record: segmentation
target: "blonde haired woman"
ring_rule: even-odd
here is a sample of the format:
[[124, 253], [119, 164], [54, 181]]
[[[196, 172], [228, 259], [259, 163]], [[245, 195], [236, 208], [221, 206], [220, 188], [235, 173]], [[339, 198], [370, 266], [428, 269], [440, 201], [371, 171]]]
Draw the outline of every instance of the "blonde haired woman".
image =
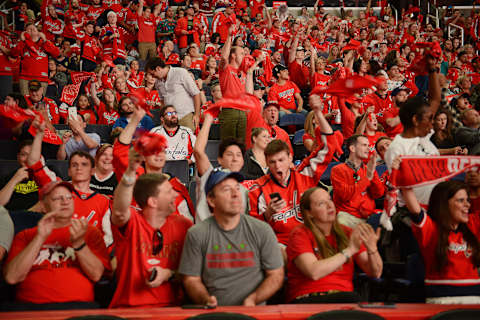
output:
[[287, 302], [296, 303], [343, 303], [354, 302], [358, 300], [358, 296], [353, 290], [353, 282], [354, 265], [353, 260], [371, 277], [379, 277], [382, 272], [383, 264], [377, 248], [379, 233], [375, 233], [370, 225], [360, 224], [353, 230], [340, 225], [336, 219], [336, 209], [329, 195], [324, 189], [316, 187], [307, 190], [302, 196], [300, 202], [301, 214], [304, 220], [304, 224], [292, 230], [287, 247], [288, 265]]

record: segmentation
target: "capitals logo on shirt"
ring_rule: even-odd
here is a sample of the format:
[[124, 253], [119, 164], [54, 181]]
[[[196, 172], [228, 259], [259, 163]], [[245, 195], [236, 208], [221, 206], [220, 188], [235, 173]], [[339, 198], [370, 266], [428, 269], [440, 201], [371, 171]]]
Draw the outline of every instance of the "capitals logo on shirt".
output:
[[280, 213], [274, 214], [272, 216], [272, 220], [276, 222], [283, 222], [285, 225], [290, 218], [294, 218], [299, 222], [303, 223], [303, 217], [299, 214], [300, 212], [300, 207], [298, 202], [297, 201], [297, 197], [298, 191], [294, 191], [293, 194], [293, 201], [289, 201], [287, 207], [283, 209]]
[[285, 99], [289, 102], [291, 103], [294, 92], [294, 90], [296, 89], [292, 88], [285, 91], [279, 93], [279, 97]]

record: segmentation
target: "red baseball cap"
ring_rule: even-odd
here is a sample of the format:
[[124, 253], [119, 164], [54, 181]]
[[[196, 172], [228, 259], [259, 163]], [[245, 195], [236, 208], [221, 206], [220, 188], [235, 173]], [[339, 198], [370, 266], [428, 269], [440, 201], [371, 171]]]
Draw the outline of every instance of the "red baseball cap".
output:
[[67, 188], [70, 192], [74, 192], [74, 188], [73, 185], [69, 182], [64, 181], [60, 180], [56, 180], [49, 183], [42, 187], [39, 191], [39, 200], [43, 200], [46, 195], [47, 195], [57, 187], [62, 186]]

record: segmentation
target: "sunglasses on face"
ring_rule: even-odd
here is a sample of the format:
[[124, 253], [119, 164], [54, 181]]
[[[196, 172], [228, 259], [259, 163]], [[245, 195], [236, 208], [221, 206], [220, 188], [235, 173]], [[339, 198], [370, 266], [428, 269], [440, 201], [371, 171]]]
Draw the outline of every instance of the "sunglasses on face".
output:
[[176, 117], [177, 113], [178, 112], [174, 111], [172, 112], [167, 112], [163, 115], [165, 115], [169, 117], [173, 116], [174, 114]]
[[154, 256], [159, 254], [163, 248], [163, 235], [161, 231], [160, 230], [156, 230], [154, 233], [152, 243], [153, 244], [152, 249], [152, 255], [154, 255]]

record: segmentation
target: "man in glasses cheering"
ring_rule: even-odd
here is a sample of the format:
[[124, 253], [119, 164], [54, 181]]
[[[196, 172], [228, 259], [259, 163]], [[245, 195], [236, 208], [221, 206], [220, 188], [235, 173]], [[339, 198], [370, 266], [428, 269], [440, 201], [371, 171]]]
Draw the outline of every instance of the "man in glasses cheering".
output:
[[[116, 246], [118, 263], [117, 274], [118, 282], [117, 289], [112, 300], [110, 307], [169, 306], [180, 304], [178, 300], [181, 295], [176, 291], [181, 289], [174, 284], [174, 274], [179, 262], [185, 236], [188, 229], [192, 224], [189, 220], [180, 215], [171, 214], [176, 210], [175, 201], [177, 194], [170, 183], [167, 176], [162, 174], [152, 173], [142, 175], [136, 180], [136, 172], [142, 161], [141, 157], [132, 148], [129, 153], [129, 164], [114, 194], [112, 218], [112, 230]], [[140, 208], [139, 210], [130, 206], [133, 197]]]
[[178, 120], [178, 115], [176, 109], [173, 105], [165, 105], [160, 111], [160, 117], [162, 125], [154, 128], [150, 131], [162, 135], [167, 139], [168, 145], [166, 149], [166, 160], [182, 160], [187, 159], [190, 164], [193, 162], [193, 149], [196, 139], [195, 135], [188, 127], [180, 126]]

